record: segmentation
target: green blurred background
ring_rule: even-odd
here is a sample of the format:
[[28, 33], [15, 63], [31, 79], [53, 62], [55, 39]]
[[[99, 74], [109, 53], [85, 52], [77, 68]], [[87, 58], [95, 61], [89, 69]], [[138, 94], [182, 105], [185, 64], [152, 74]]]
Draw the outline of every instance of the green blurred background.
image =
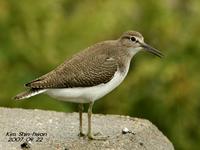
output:
[[21, 108], [53, 110], [67, 112], [77, 111], [77, 105], [69, 103], [54, 100], [45, 95], [40, 95], [28, 100], [18, 101], [11, 100], [11, 97], [24, 90], [23, 84], [46, 73], [75, 53], [95, 43], [103, 40], [116, 39], [126, 30], [137, 30], [143, 34], [147, 43], [162, 51], [165, 55], [165, 59], [160, 59], [147, 53], [142, 52], [137, 55], [132, 62], [128, 76], [122, 84], [115, 90], [94, 104], [94, 113], [116, 114], [129, 115], [135, 117], [145, 118], [153, 122], [173, 143], [176, 149], [181, 150], [196, 150], [200, 148], [200, 74], [199, 66], [200, 64], [200, 0], [150, 0], [146, 1], [132, 0], [98, 0], [94, 1], [90, 0], [44, 0], [40, 1], [32, 0], [0, 0], [0, 92], [0, 106], [7, 107], [17, 107]]

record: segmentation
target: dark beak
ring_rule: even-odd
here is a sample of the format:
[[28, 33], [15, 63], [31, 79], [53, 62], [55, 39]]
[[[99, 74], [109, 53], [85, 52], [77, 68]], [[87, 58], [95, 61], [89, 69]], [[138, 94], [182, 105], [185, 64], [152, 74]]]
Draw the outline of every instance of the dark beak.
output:
[[162, 57], [164, 56], [160, 51], [156, 49], [145, 43], [140, 43], [141, 47], [145, 49], [143, 50], [145, 50], [161, 58]]

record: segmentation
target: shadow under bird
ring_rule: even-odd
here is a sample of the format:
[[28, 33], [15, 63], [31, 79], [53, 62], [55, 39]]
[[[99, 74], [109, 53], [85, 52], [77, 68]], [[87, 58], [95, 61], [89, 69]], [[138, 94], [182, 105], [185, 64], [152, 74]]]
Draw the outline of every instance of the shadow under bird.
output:
[[63, 63], [53, 70], [46, 74], [26, 84], [27, 89], [26, 91], [15, 96], [14, 99], [19, 100], [28, 98], [43, 93], [60, 100], [74, 102], [79, 104], [79, 116], [80, 122], [79, 131], [80, 131], [79, 135], [84, 136], [82, 128], [82, 119], [83, 103], [89, 103], [88, 114], [88, 131], [87, 135], [89, 139], [104, 139], [104, 137], [94, 136], [91, 130], [91, 124], [92, 108], [95, 101], [101, 98], [110, 92], [118, 86], [123, 81], [126, 76], [128, 72], [131, 60], [136, 53], [142, 50], [142, 49], [155, 55], [161, 57], [163, 56], [161, 52], [150, 46], [145, 43], [143, 36], [139, 32], [133, 31], [128, 31], [123, 33], [119, 39], [115, 40], [110, 40], [101, 42], [93, 45], [78, 53]]

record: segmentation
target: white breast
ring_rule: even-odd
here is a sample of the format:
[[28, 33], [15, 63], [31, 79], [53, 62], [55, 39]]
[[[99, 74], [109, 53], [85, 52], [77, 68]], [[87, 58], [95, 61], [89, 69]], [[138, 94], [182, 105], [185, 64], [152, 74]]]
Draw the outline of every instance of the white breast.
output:
[[120, 84], [124, 79], [128, 72], [129, 66], [129, 64], [124, 72], [123, 73], [119, 71], [117, 71], [114, 75], [114, 76], [109, 82], [105, 84], [101, 84], [96, 86], [90, 87], [86, 87], [82, 88], [82, 87], [76, 88], [72, 88], [54, 89], [47, 89], [46, 93], [50, 96], [60, 100], [73, 102], [80, 103], [87, 103], [91, 101], [95, 101], [98, 99], [99, 99], [104, 96], [110, 92]]

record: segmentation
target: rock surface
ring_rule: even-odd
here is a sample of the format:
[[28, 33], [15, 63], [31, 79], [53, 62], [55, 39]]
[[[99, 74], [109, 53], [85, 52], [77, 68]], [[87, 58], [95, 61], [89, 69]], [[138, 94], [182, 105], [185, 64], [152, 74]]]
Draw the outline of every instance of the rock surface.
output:
[[[86, 138], [81, 138], [76, 135], [78, 134], [79, 122], [78, 113], [64, 113], [51, 111], [35, 110], [16, 109], [4, 108], [0, 108], [0, 150], [18, 150], [22, 149], [41, 150], [97, 150], [95, 149], [109, 150], [173, 150], [174, 148], [172, 144], [152, 123], [147, 120], [129, 117], [125, 116], [111, 115], [93, 115], [92, 122], [93, 132], [100, 132], [104, 135], [109, 135], [108, 141], [101, 141], [89, 140]], [[84, 132], [88, 131], [87, 130], [87, 116], [88, 115], [84, 114], [83, 119], [84, 128]], [[122, 130], [126, 128], [130, 131], [125, 134], [122, 134]]]

